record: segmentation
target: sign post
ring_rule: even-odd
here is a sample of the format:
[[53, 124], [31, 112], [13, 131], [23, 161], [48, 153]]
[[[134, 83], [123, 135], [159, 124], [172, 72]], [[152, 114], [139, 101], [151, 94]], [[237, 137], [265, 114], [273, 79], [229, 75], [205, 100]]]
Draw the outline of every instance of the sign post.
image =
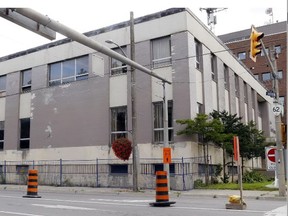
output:
[[243, 194], [242, 175], [242, 165], [240, 155], [239, 139], [238, 136], [234, 136], [233, 139], [234, 157], [234, 159], [237, 163], [238, 176], [238, 180], [240, 191], [240, 197], [236, 195], [230, 196], [229, 202], [231, 203], [226, 204], [226, 209], [234, 209], [241, 210], [246, 209], [246, 204], [243, 200]]

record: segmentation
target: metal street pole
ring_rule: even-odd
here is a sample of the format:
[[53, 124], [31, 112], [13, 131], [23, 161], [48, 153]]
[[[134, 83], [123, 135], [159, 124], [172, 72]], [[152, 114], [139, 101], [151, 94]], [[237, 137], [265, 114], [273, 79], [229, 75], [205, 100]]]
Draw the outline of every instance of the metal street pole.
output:
[[[137, 136], [137, 131], [136, 110], [136, 105], [135, 84], [135, 70], [133, 66], [131, 66], [131, 102], [132, 122], [132, 141], [133, 149], [132, 147], [133, 158], [133, 162], [132, 160], [133, 166], [133, 191], [138, 191], [138, 159], [139, 161], [138, 152], [138, 148], [136, 136]], [[133, 12], [130, 12], [130, 39], [131, 59], [133, 61], [135, 61], [135, 47], [134, 26], [134, 17]]]
[[[168, 123], [168, 106], [167, 99], [166, 95], [165, 82], [162, 83], [163, 87], [163, 114], [164, 126], [163, 124], [164, 130], [164, 142], [163, 146], [164, 148], [168, 148], [169, 146], [169, 140]], [[170, 168], [168, 163], [164, 163], [164, 171], [168, 172], [167, 173], [167, 181], [168, 193], [170, 190]]]
[[[279, 116], [275, 116], [276, 137], [276, 147], [277, 151], [276, 158], [276, 169], [277, 177], [279, 188], [279, 196], [285, 196], [286, 194], [285, 180], [284, 155], [283, 146], [281, 142], [281, 115], [277, 115]], [[265, 46], [262, 40], [260, 40], [264, 53], [272, 70], [272, 74], [274, 82], [274, 86], [276, 95], [274, 102], [279, 103], [279, 90], [277, 70], [277, 64], [275, 56], [275, 50], [273, 46], [273, 54], [271, 52], [269, 56], [274, 55], [272, 57], [273, 63], [271, 60], [271, 56], [270, 58], [266, 51]]]

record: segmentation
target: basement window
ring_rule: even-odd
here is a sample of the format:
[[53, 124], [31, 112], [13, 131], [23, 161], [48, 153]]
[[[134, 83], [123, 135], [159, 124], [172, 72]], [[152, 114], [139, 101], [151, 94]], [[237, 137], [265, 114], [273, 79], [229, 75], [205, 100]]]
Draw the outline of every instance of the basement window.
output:
[[128, 165], [126, 164], [111, 164], [110, 167], [110, 173], [113, 174], [128, 174]]

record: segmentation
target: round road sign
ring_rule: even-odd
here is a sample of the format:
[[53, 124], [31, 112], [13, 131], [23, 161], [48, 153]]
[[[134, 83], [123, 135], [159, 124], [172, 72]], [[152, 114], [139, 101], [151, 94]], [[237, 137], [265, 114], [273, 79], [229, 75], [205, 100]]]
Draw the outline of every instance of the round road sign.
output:
[[276, 156], [275, 155], [276, 149], [275, 148], [271, 148], [267, 153], [267, 157], [271, 162], [275, 162], [276, 160]]

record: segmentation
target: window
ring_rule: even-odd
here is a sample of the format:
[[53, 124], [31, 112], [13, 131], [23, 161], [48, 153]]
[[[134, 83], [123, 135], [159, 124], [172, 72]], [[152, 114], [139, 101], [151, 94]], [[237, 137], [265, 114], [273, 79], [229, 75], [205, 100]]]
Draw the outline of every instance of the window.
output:
[[228, 66], [224, 64], [224, 85], [225, 89], [229, 90], [229, 70]]
[[[116, 59], [112, 58], [111, 59], [111, 75], [113, 75], [126, 74], [127, 72], [127, 65]], [[120, 54], [124, 55], [126, 48], [117, 48], [112, 50]]]
[[197, 113], [202, 114], [206, 113], [205, 112], [204, 109], [204, 105], [200, 103], [197, 103]]
[[31, 69], [27, 70], [21, 72], [22, 92], [31, 91], [31, 87], [32, 81], [31, 77], [32, 71]]
[[242, 60], [246, 59], [246, 52], [239, 52], [238, 55], [238, 60]]
[[248, 88], [246, 87], [248, 87], [246, 82], [244, 82], [244, 99], [245, 103], [248, 103]]
[[[164, 171], [164, 167], [163, 164], [153, 164], [154, 168], [154, 173], [156, 176], [156, 172], [159, 171]], [[169, 164], [169, 170], [170, 174], [175, 174], [175, 164], [171, 164], [173, 163]]]
[[274, 47], [276, 53], [279, 54], [281, 53], [281, 47], [282, 46], [278, 45]]
[[[264, 49], [261, 49], [261, 56], [265, 56], [264, 51]], [[268, 55], [269, 57], [269, 48], [265, 48], [266, 52]]]
[[111, 164], [110, 167], [110, 173], [113, 174], [128, 174], [128, 165], [126, 164]]
[[88, 79], [88, 56], [84, 56], [82, 57], [81, 57], [64, 61], [55, 63], [49, 65], [49, 86], [51, 86], [58, 85], [80, 80]]
[[234, 77], [235, 81], [235, 93], [236, 97], [239, 97], [239, 92], [240, 94], [239, 89], [239, 79], [238, 75], [235, 74], [235, 79]]
[[217, 58], [212, 52], [211, 55], [211, 72], [212, 80], [216, 81], [217, 79]]
[[4, 76], [0, 76], [0, 93], [3, 92], [7, 91], [6, 90], [6, 75], [2, 75]]
[[29, 149], [30, 145], [30, 118], [23, 118], [25, 119], [20, 119], [20, 149]]
[[283, 96], [279, 96], [279, 104], [283, 105], [284, 107], [285, 103], [285, 97]]
[[267, 73], [262, 73], [262, 81], [267, 81], [271, 80], [271, 73], [269, 72], [265, 72]]
[[158, 68], [167, 66], [171, 65], [172, 61], [171, 54], [171, 43], [170, 36], [168, 37], [161, 38], [153, 40], [152, 41], [152, 67], [154, 68]]
[[0, 121], [0, 150], [3, 150], [4, 148], [4, 121]]
[[280, 69], [277, 73], [277, 79], [283, 79], [283, 71], [281, 70]]
[[[163, 106], [163, 102], [155, 102], [157, 103], [153, 103], [154, 109], [154, 142], [157, 143], [163, 143], [164, 141], [164, 131]], [[173, 105], [172, 101], [169, 101], [168, 104], [168, 139], [170, 142], [173, 141], [173, 124], [172, 126], [173, 120]]]
[[111, 108], [111, 143], [118, 138], [123, 137], [127, 137], [127, 107], [117, 107], [115, 108]]
[[196, 63], [195, 67], [199, 70], [202, 71], [202, 47], [201, 43], [197, 40], [195, 40], [196, 58]]
[[259, 75], [258, 74], [254, 74], [254, 76], [258, 81], [259, 79]]
[[255, 108], [255, 90], [253, 89], [251, 89], [251, 96], [252, 104], [252, 108]]

